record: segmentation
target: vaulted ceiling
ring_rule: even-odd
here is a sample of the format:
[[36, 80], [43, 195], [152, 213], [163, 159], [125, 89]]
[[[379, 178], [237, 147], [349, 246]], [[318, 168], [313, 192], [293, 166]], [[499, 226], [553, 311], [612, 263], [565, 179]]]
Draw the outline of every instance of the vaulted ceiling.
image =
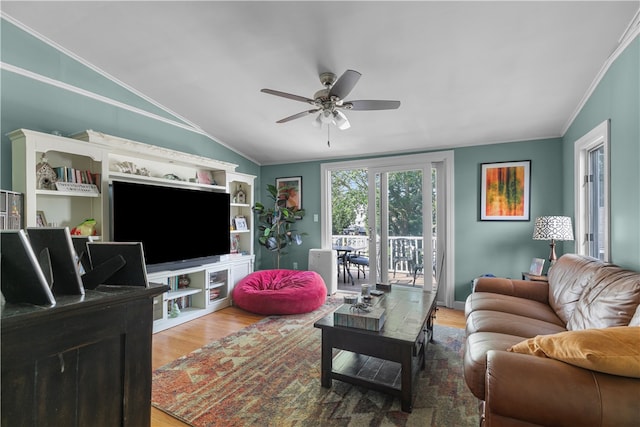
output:
[[[185, 1], [25, 2], [1, 1], [0, 10], [8, 16], [182, 118], [217, 141], [261, 164], [416, 151], [562, 136], [611, 54], [615, 51], [638, 9], [639, 1], [496, 1], [409, 1], [306, 1], [260, 2]], [[323, 87], [318, 75], [329, 70], [339, 77], [349, 68], [363, 74], [346, 100], [380, 99], [401, 101], [399, 109], [376, 111], [344, 111], [352, 127], [342, 131], [331, 125], [329, 147], [327, 127], [312, 127], [315, 113], [283, 124], [275, 121], [314, 108], [307, 103], [260, 92], [263, 87], [310, 98]]]

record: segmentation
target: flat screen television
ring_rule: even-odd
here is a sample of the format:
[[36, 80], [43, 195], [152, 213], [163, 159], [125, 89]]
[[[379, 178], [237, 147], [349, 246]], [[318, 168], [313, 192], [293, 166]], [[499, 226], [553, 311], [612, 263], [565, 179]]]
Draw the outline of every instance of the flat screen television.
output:
[[148, 271], [173, 270], [217, 261], [218, 256], [230, 253], [230, 195], [226, 193], [180, 187], [145, 184], [114, 180], [110, 185], [110, 240], [116, 242], [142, 242]]

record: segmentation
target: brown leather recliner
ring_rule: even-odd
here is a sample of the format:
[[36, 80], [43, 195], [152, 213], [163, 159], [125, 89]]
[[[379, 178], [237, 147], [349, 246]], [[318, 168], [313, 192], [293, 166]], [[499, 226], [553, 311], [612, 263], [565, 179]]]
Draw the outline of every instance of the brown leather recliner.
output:
[[[473, 293], [468, 297], [465, 305], [466, 331], [464, 362], [465, 381], [473, 394], [483, 402], [482, 422], [484, 426], [637, 426], [640, 421], [640, 355], [622, 354], [626, 364], [622, 372], [607, 373], [596, 367], [589, 369], [554, 354], [554, 347], [538, 348], [535, 337], [544, 336], [552, 345], [556, 338], [563, 339], [603, 330], [607, 333], [620, 330], [625, 333], [631, 347], [640, 348], [640, 273], [624, 269], [592, 258], [566, 253], [550, 270], [547, 282], [541, 282], [483, 277], [475, 280]], [[523, 348], [535, 350], [537, 355], [509, 351]], [[618, 346], [611, 346], [611, 360], [622, 360], [615, 352]]]

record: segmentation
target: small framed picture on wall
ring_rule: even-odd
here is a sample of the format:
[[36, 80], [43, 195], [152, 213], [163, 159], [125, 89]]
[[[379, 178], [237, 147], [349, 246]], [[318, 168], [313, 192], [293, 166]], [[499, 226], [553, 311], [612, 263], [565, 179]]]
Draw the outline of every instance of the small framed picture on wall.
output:
[[292, 210], [302, 210], [302, 179], [301, 175], [296, 177], [292, 177], [276, 178], [276, 187], [278, 190], [278, 197], [279, 203], [281, 203], [288, 208]]

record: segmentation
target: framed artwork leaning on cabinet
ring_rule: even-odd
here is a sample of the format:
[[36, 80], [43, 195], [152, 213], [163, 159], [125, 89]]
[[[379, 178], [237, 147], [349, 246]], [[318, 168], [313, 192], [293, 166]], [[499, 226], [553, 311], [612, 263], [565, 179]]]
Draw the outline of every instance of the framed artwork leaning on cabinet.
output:
[[0, 280], [2, 293], [8, 303], [28, 303], [38, 305], [54, 306], [56, 302], [43, 271], [30, 243], [25, 231], [21, 230], [6, 230], [0, 231], [0, 244], [2, 248], [2, 254], [0, 258]]

